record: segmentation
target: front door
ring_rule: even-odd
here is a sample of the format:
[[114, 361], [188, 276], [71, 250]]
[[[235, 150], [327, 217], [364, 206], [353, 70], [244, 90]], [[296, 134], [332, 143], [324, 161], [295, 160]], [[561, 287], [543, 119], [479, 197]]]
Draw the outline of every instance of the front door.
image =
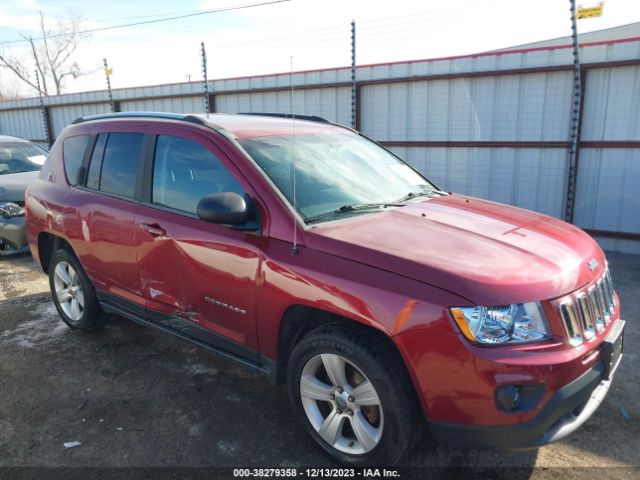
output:
[[210, 343], [244, 356], [252, 356], [257, 349], [254, 306], [257, 273], [259, 268], [261, 237], [200, 220], [196, 214], [196, 207], [200, 199], [209, 194], [229, 191], [251, 194], [246, 183], [226, 156], [208, 139], [187, 129], [167, 127], [165, 132], [160, 131], [156, 138], [152, 178], [148, 199], [139, 206], [136, 218], [137, 225], [136, 240], [139, 271], [142, 291], [151, 319]]

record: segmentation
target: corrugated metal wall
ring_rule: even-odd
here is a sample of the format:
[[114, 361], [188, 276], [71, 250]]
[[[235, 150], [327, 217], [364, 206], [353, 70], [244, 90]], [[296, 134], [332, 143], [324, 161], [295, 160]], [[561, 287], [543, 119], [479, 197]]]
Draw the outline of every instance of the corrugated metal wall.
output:
[[[349, 125], [351, 116], [351, 88], [317, 88], [294, 91], [293, 98], [293, 111], [302, 114], [312, 114], [321, 116], [333, 122]], [[291, 113], [290, 91], [282, 91], [220, 95], [216, 97], [217, 110], [221, 112], [233, 113], [244, 112], [258, 112]]]
[[392, 151], [429, 177], [442, 189], [533, 210], [560, 218], [563, 212], [564, 186], [566, 175], [566, 149], [462, 148], [435, 147], [431, 148], [415, 147], [391, 147]]
[[[363, 86], [362, 91], [362, 131], [371, 138], [392, 141], [433, 141], [437, 142], [476, 141], [498, 142], [507, 141], [560, 141], [568, 139], [572, 81], [571, 72], [509, 75], [496, 77], [464, 78], [383, 85]], [[418, 147], [391, 147], [395, 152], [419, 170], [425, 173], [444, 189], [527, 208], [558, 217], [562, 216], [567, 153], [565, 149], [531, 148]]]
[[[582, 228], [598, 230], [608, 230], [626, 232], [640, 232], [640, 148], [596, 148], [582, 147], [578, 176], [575, 223]], [[595, 69], [589, 73], [586, 89], [582, 138], [585, 142], [623, 142], [640, 141], [640, 66]], [[621, 239], [604, 239], [601, 245], [610, 249], [640, 253], [639, 242]]]
[[45, 139], [44, 129], [41, 117], [41, 111], [38, 107], [14, 111], [10, 110], [0, 110], [0, 133], [3, 134], [16, 136], [29, 139]]
[[[532, 49], [491, 54], [357, 67], [358, 128], [366, 135], [386, 145], [447, 190], [515, 205], [562, 218], [565, 208], [572, 89], [571, 52], [568, 48]], [[640, 253], [640, 129], [640, 41], [632, 39], [582, 46], [581, 55], [586, 80], [578, 168], [574, 224], [600, 234], [598, 239], [605, 248]], [[351, 71], [347, 68], [210, 81], [211, 102], [217, 112], [290, 112], [290, 81], [294, 83], [293, 110], [298, 114], [318, 115], [343, 125], [351, 122]], [[196, 82], [114, 90], [113, 98], [121, 111], [203, 112], [204, 108], [203, 84]], [[53, 137], [77, 117], [110, 111], [106, 90], [49, 97], [44, 100]], [[23, 99], [0, 103], [0, 132], [37, 140], [45, 140], [38, 99]]]
[[103, 113], [109, 111], [109, 103], [97, 103], [93, 104], [83, 105], [60, 106], [50, 109], [50, 113], [52, 130], [53, 137], [57, 137], [61, 133], [64, 128], [76, 119], [85, 115], [89, 115]]
[[362, 117], [361, 130], [373, 138], [393, 141], [402, 140], [433, 140], [456, 141], [463, 140], [524, 141], [567, 140], [569, 133], [569, 120], [572, 85], [572, 76], [570, 72], [509, 75], [496, 77], [464, 78], [383, 85], [363, 86], [362, 91]]

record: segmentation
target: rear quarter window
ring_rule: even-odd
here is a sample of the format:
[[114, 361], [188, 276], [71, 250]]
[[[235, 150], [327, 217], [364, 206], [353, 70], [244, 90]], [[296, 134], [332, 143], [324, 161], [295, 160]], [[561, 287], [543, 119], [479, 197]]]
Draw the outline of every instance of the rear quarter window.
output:
[[69, 184], [76, 186], [78, 183], [78, 174], [83, 161], [84, 154], [90, 139], [90, 135], [79, 135], [77, 136], [68, 137], [64, 140], [63, 149], [63, 160], [66, 177]]
[[92, 153], [88, 170], [86, 183], [86, 187], [97, 190], [99, 189], [100, 179], [100, 175], [107, 136], [107, 134], [99, 134]]

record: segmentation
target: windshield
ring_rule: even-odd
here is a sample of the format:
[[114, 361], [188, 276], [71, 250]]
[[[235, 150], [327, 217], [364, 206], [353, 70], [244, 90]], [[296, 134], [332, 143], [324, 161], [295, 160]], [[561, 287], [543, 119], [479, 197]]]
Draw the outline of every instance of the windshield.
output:
[[0, 175], [10, 174], [34, 171], [40, 170], [46, 156], [47, 152], [43, 149], [33, 144], [23, 143], [16, 143], [12, 144], [2, 143], [0, 146]]
[[[346, 206], [366, 204], [383, 205], [405, 200], [412, 194], [418, 195], [434, 191], [436, 187], [414, 170], [383, 148], [361, 136], [349, 132], [339, 133], [333, 132], [296, 135], [294, 148], [291, 136], [271, 136], [246, 139], [238, 141], [271, 180], [289, 202], [293, 206], [293, 163], [295, 163], [296, 180], [296, 200], [297, 210], [305, 220], [318, 217]], [[368, 213], [376, 210], [350, 210], [351, 214]], [[295, 149], [295, 162], [291, 160]]]

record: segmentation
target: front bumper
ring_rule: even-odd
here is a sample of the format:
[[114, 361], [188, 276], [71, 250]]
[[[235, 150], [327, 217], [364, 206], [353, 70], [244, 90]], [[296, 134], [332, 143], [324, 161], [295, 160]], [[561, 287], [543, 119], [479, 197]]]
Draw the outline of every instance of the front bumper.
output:
[[[622, 357], [621, 350], [611, 365], [604, 358], [582, 375], [557, 391], [538, 415], [529, 421], [511, 425], [492, 426], [440, 423], [430, 423], [430, 430], [435, 439], [442, 443], [447, 443], [470, 448], [509, 451], [515, 451], [533, 449], [563, 439], [581, 427], [600, 406], [609, 390], [613, 377]], [[625, 323], [619, 319], [611, 332], [622, 338]]]
[[18, 216], [17, 217], [5, 218], [0, 217], [0, 254], [16, 253], [18, 252], [27, 251], [28, 248], [26, 236], [25, 216]]

